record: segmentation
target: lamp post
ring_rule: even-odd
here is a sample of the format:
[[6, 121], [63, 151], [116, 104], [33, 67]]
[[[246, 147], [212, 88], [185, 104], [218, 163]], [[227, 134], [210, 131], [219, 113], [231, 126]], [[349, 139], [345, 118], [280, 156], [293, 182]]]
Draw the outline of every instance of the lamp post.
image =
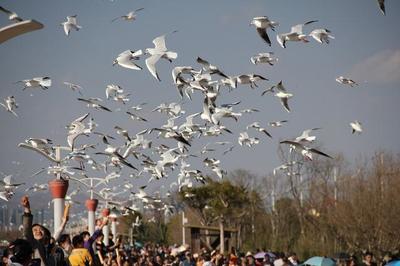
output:
[[85, 205], [88, 211], [88, 230], [91, 236], [93, 234], [95, 230], [95, 212], [98, 205], [98, 200], [96, 199], [91, 198], [86, 200]]
[[[102, 230], [103, 232], [104, 237], [103, 242], [106, 247], [110, 246], [109, 245], [109, 228], [108, 224], [104, 226]], [[106, 207], [102, 211], [102, 216], [104, 217], [108, 217], [110, 213], [110, 209]]]
[[109, 217], [111, 218], [111, 232], [113, 235], [113, 240], [114, 244], [116, 242], [117, 234], [117, 215], [115, 213], [111, 213]]

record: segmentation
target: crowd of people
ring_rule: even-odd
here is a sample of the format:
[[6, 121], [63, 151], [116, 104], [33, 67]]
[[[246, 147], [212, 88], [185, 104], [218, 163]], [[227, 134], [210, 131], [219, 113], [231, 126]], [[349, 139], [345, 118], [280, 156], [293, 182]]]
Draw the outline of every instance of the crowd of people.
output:
[[[21, 204], [24, 209], [23, 220], [23, 237], [12, 242], [3, 253], [1, 261], [1, 266], [102, 266], [224, 266], [295, 266], [301, 264], [296, 253], [263, 252], [259, 251], [255, 255], [251, 252], [243, 253], [232, 248], [227, 255], [222, 254], [217, 250], [211, 250], [204, 248], [199, 253], [193, 253], [189, 246], [166, 246], [148, 243], [142, 246], [134, 246], [126, 245], [121, 237], [116, 238], [114, 243], [112, 234], [110, 234], [109, 245], [105, 247], [102, 229], [109, 222], [107, 217], [97, 220], [94, 234], [84, 231], [72, 237], [68, 234], [62, 233], [68, 220], [68, 210], [64, 215], [60, 229], [52, 236], [49, 230], [40, 224], [32, 224], [32, 216], [28, 197], [22, 197]], [[336, 261], [336, 266], [377, 266], [372, 253], [368, 252], [364, 254], [362, 262], [357, 260], [356, 256], [350, 256], [346, 258], [341, 258]], [[381, 265], [388, 262], [394, 258], [387, 258]]]

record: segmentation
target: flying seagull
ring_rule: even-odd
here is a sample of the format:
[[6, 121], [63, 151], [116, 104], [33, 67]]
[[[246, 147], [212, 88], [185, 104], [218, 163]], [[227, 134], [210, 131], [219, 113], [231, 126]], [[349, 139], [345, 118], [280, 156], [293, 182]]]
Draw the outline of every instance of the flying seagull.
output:
[[63, 27], [65, 34], [68, 36], [71, 30], [71, 29], [75, 29], [77, 31], [82, 28], [82, 27], [77, 24], [77, 20], [76, 19], [77, 15], [73, 15], [75, 16], [67, 16], [67, 21], [61, 23], [61, 24]]
[[332, 32], [327, 29], [315, 29], [308, 35], [311, 36], [313, 38], [318, 42], [322, 44], [324, 43], [324, 42], [328, 44], [329, 43], [329, 39], [335, 39], [335, 37], [329, 34]]
[[279, 60], [277, 58], [273, 58], [273, 52], [268, 52], [266, 53], [258, 53], [258, 54], [251, 57], [250, 59], [252, 63], [256, 65], [262, 63], [267, 63], [272, 66], [275, 65], [273, 64]]
[[[145, 49], [145, 54], [149, 54], [150, 56], [145, 60], [146, 64], [147, 67], [151, 74], [159, 81], [161, 81], [155, 67], [155, 65], [161, 57], [162, 58], [166, 59], [172, 63], [172, 59], [176, 59], [178, 55], [177, 54], [176, 52], [168, 51], [166, 46], [165, 41], [166, 34], [165, 34], [158, 37], [153, 40], [154, 48], [149, 48]], [[176, 31], [172, 32], [175, 33]]]
[[48, 89], [48, 87], [50, 87], [52, 83], [51, 79], [48, 77], [35, 77], [35, 78], [18, 81], [17, 82], [17, 83], [20, 82], [24, 83], [24, 87], [23, 90], [24, 90], [29, 87], [32, 88], [39, 87], [44, 90]]
[[121, 66], [122, 67], [135, 70], [140, 70], [143, 69], [132, 61], [133, 60], [139, 60], [140, 58], [139, 56], [143, 54], [142, 50], [132, 51], [134, 50], [126, 50], [118, 55], [118, 56], [113, 62], [113, 66], [115, 66], [117, 64]]
[[137, 9], [133, 11], [131, 11], [127, 14], [116, 18], [111, 21], [112, 22], [113, 22], [119, 19], [122, 19], [126, 21], [132, 21], [136, 20], [136, 12], [143, 10], [145, 8], [140, 8], [138, 9]]
[[68, 82], [64, 82], [62, 83], [69, 87], [72, 91], [76, 91], [81, 95], [83, 95], [81, 91], [82, 87], [79, 85]]
[[259, 35], [264, 41], [268, 43], [269, 46], [271, 46], [271, 42], [267, 33], [267, 29], [270, 28], [273, 30], [275, 30], [275, 26], [279, 25], [279, 23], [272, 21], [269, 20], [267, 16], [263, 16], [259, 17], [254, 17], [250, 23], [250, 25], [254, 25]]
[[18, 104], [16, 103], [15, 98], [14, 96], [10, 96], [4, 99], [5, 103], [0, 103], [7, 111], [11, 113], [15, 116], [18, 117], [18, 116], [13, 109], [18, 108]]
[[290, 146], [295, 148], [293, 149], [297, 149], [301, 151], [299, 152], [306, 158], [310, 160], [312, 160], [312, 153], [318, 154], [332, 159], [332, 157], [327, 154], [320, 151], [316, 149], [304, 146], [304, 145], [298, 142], [293, 141], [289, 140], [285, 140], [280, 142], [282, 144], [287, 144], [292, 145]]
[[280, 121], [273, 121], [268, 123], [268, 125], [270, 125], [272, 127], [280, 127], [284, 124], [283, 123], [289, 122], [286, 120], [282, 120]]
[[340, 77], [336, 78], [336, 81], [340, 83], [345, 85], [349, 85], [350, 87], [357, 86], [359, 85], [353, 80], [342, 76], [338, 76]]
[[350, 122], [350, 125], [352, 129], [352, 134], [353, 134], [357, 132], [359, 134], [363, 133], [362, 132], [362, 126], [360, 122], [356, 120], [354, 122]]
[[91, 98], [87, 99], [81, 98], [77, 98], [78, 101], [81, 101], [87, 103], [87, 107], [96, 108], [94, 109], [101, 110], [106, 110], [104, 111], [113, 112], [110, 109], [98, 103], [98, 99], [93, 99]]
[[288, 33], [278, 34], [277, 36], [277, 40], [280, 45], [282, 48], [286, 48], [286, 42], [289, 41], [296, 41], [309, 42], [307, 39], [307, 35], [303, 34], [303, 26], [316, 22], [317, 22], [317, 20], [314, 20], [306, 22], [303, 24], [298, 24], [292, 27], [290, 32]]

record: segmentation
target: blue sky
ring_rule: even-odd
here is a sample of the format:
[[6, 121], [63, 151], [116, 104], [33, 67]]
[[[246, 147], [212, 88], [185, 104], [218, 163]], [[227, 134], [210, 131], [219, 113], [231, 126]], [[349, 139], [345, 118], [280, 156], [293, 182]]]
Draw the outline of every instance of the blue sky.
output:
[[[153, 121], [149, 124], [156, 127], [164, 124], [165, 116], [148, 112], [162, 102], [180, 102], [171, 77], [171, 71], [174, 66], [191, 65], [199, 69], [196, 58], [200, 56], [218, 66], [228, 75], [255, 73], [267, 77], [270, 81], [258, 83], [260, 87], [253, 90], [246, 86], [240, 86], [231, 93], [223, 92], [219, 99], [220, 103], [242, 101], [239, 110], [252, 107], [260, 109], [259, 113], [243, 116], [238, 123], [228, 120], [223, 123], [235, 133], [215, 140], [227, 140], [236, 145], [234, 151], [223, 157], [219, 151], [213, 156], [221, 159], [221, 166], [229, 171], [239, 168], [248, 169], [259, 175], [265, 174], [281, 163], [277, 155], [278, 140], [296, 137], [306, 128], [321, 127], [316, 133], [324, 151], [330, 154], [342, 154], [351, 162], [361, 156], [372, 156], [376, 151], [385, 150], [397, 153], [400, 147], [398, 139], [400, 124], [398, 117], [400, 110], [400, 36], [398, 28], [400, 24], [400, 1], [386, 0], [386, 17], [381, 14], [375, 0], [240, 1], [236, 0], [206, 1], [163, 0], [155, 1], [96, 0], [71, 1], [2, 1], [1, 5], [16, 12], [25, 19], [36, 19], [45, 25], [44, 29], [20, 36], [0, 45], [0, 99], [14, 94], [20, 106], [17, 111], [20, 117], [16, 118], [4, 110], [0, 111], [1, 132], [0, 170], [8, 174], [19, 173], [18, 181], [45, 183], [50, 177], [42, 176], [33, 181], [25, 180], [31, 173], [48, 164], [36, 154], [16, 147], [28, 137], [44, 137], [52, 139], [55, 143], [66, 144], [66, 124], [88, 111], [100, 125], [99, 130], [116, 135], [113, 127], [117, 125], [127, 128], [132, 135], [149, 125], [133, 122], [122, 112], [105, 113], [87, 108], [75, 99], [80, 96], [66, 88], [62, 82], [67, 81], [82, 85], [85, 96], [105, 98], [104, 90], [107, 84], [118, 84], [131, 94], [131, 105], [147, 102], [143, 115]], [[178, 53], [178, 57], [172, 64], [162, 60], [156, 65], [162, 82], [156, 81], [147, 70], [142, 58], [139, 63], [143, 68], [142, 72], [111, 66], [118, 53], [128, 49], [136, 50], [151, 47], [153, 38], [175, 30], [179, 32], [167, 35], [166, 43], [169, 49]], [[328, 45], [321, 45], [313, 40], [309, 43], [288, 43], [286, 50], [278, 46], [275, 33], [289, 32], [291, 26], [315, 19], [319, 22], [305, 27], [306, 34], [315, 28], [328, 28], [336, 38]], [[271, 128], [272, 140], [254, 131], [249, 131], [250, 135], [260, 138], [261, 143], [252, 149], [237, 146], [237, 136], [252, 122], [259, 121], [264, 125], [271, 120], [290, 120], [283, 128]], [[249, 24], [253, 17], [265, 15], [280, 24], [274, 33], [269, 30], [272, 47], [266, 45]], [[294, 97], [289, 101], [292, 112], [287, 114], [276, 98], [271, 96], [260, 97], [261, 91], [281, 80]], [[47, 92], [35, 89], [23, 91], [17, 81], [38, 76], [49, 76], [54, 83]], [[279, 61], [276, 65], [251, 65], [250, 57], [261, 52], [274, 52]], [[66, 37], [60, 24], [69, 15], [76, 15], [82, 29]], [[182, 104], [188, 115], [202, 110], [202, 95], [196, 94], [192, 101], [184, 100]], [[142, 7], [134, 23], [119, 20], [111, 24], [112, 19]], [[335, 78], [340, 75], [349, 76], [361, 85], [352, 88], [336, 83]], [[352, 135], [349, 123], [357, 119], [363, 124], [364, 132], [360, 135]], [[194, 141], [192, 152], [196, 151], [208, 141]], [[116, 103], [106, 102], [111, 109], [126, 108]], [[5, 15], [0, 14], [0, 26], [8, 23]], [[168, 178], [172, 182], [177, 176], [173, 174]], [[141, 185], [148, 180], [137, 180]]]

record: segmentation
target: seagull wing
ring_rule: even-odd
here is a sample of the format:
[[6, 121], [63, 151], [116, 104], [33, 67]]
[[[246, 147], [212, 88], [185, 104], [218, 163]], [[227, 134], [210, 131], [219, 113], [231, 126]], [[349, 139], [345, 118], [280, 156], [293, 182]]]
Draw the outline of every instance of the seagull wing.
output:
[[77, 24], [77, 20], [76, 19], [77, 15], [73, 15], [75, 16], [67, 16], [67, 22], [73, 24]]
[[290, 112], [290, 109], [288, 103], [288, 98], [286, 97], [282, 98], [280, 98], [281, 102], [281, 103], [284, 107], [287, 112]]
[[271, 42], [267, 33], [266, 29], [262, 28], [257, 28], [257, 31], [259, 35], [263, 40], [267, 42], [269, 46], [271, 46]]
[[113, 111], [108, 108], [102, 105], [98, 104], [98, 107], [103, 110], [110, 112], [111, 112]]
[[262, 128], [260, 128], [260, 131], [265, 133], [265, 134], [271, 138], [272, 138], [272, 136], [266, 129]]
[[123, 17], [121, 16], [118, 17], [113, 19], [111, 22], [113, 22]]
[[[135, 70], [142, 70], [142, 68], [131, 61], [131, 54], [128, 55], [130, 56], [124, 55], [126, 56], [120, 56], [122, 57], [118, 58], [118, 64], [123, 67]], [[133, 57], [133, 54], [132, 55]]]
[[155, 65], [157, 62], [161, 57], [161, 55], [160, 54], [156, 54], [149, 57], [144, 61], [146, 61], [146, 65], [151, 74], [159, 81], [161, 81], [155, 67]]
[[327, 157], [333, 159], [331, 156], [316, 149], [312, 148], [308, 150], [310, 151], [317, 154]]
[[279, 34], [275, 37], [277, 37], [277, 41], [280, 45], [282, 48], [286, 48], [286, 46], [285, 35], [283, 34]]
[[318, 22], [318, 20], [310, 20], [312, 21], [308, 21], [303, 24], [298, 24], [292, 27], [291, 29], [291, 33], [295, 33], [302, 34], [303, 26], [316, 22]]
[[198, 63], [202, 65], [207, 69], [210, 67], [210, 63], [207, 61], [199, 57], [198, 56], [197, 61]]
[[165, 36], [167, 35], [163, 35], [158, 37], [153, 40], [153, 45], [154, 43], [155, 47], [156, 50], [165, 51], [167, 50], [165, 42]]
[[17, 147], [20, 147], [32, 150], [39, 153], [40, 154], [44, 156], [51, 161], [57, 163], [61, 162], [57, 160], [52, 157], [47, 153], [43, 150], [32, 147], [32, 146], [25, 143], [21, 143], [17, 145], [19, 146]]
[[280, 144], [287, 144], [295, 146], [297, 148], [301, 149], [305, 149], [305, 147], [300, 143], [293, 141], [287, 140], [283, 140], [285, 141], [281, 141]]
[[0, 7], [0, 11], [1, 11], [9, 15], [12, 15], [14, 13], [12, 11], [8, 10], [1, 6]]
[[385, 6], [384, 1], [386, 0], [377, 0], [378, 4], [380, 9], [383, 14], [384, 16], [385, 14]]

